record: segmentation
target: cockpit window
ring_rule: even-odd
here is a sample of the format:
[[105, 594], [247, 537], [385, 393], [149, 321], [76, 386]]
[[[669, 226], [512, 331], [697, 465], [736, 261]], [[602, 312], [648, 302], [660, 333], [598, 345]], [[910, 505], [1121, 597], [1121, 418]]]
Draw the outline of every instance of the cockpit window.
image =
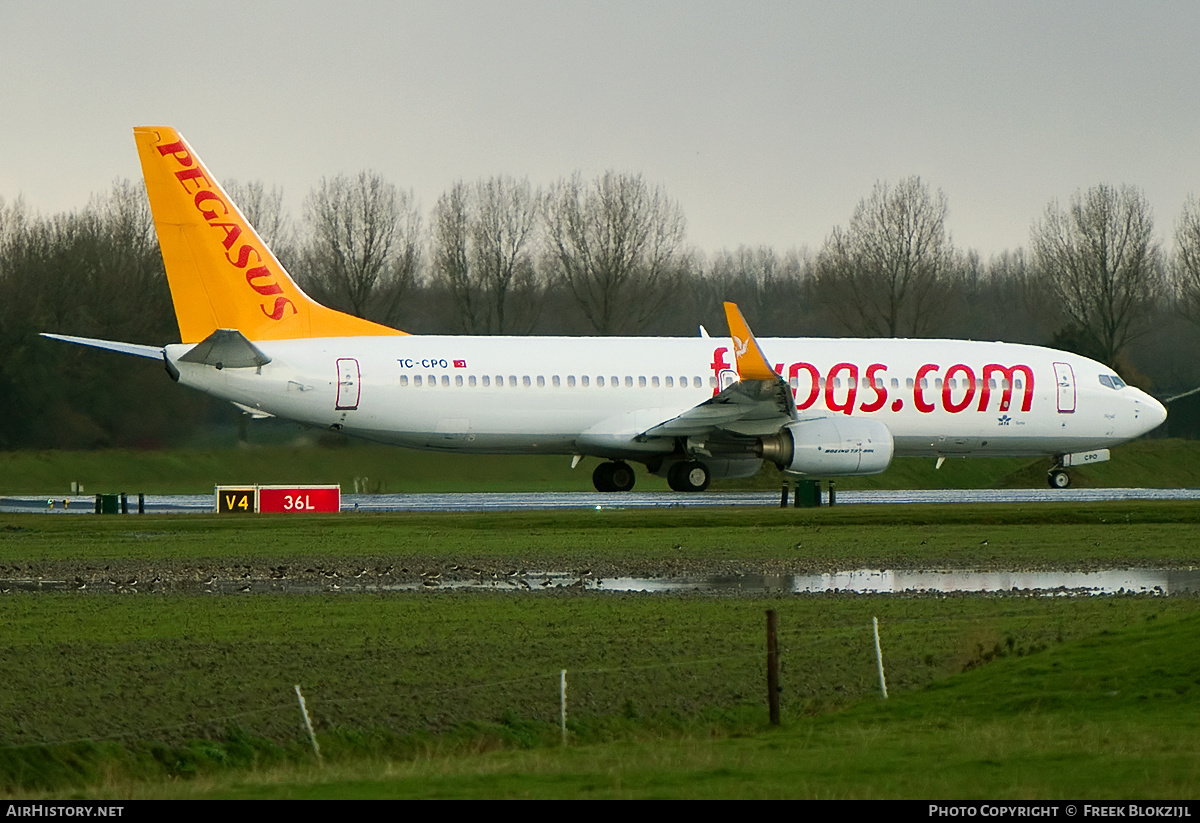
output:
[[1118, 390], [1124, 388], [1126, 385], [1122, 379], [1116, 375], [1107, 375], [1101, 374], [1099, 377], [1099, 382], [1106, 387]]
[[1121, 378], [1114, 374], [1111, 377], [1112, 384], [1114, 389], [1120, 389], [1125, 387], [1126, 385]]
[[1113, 388], [1111, 377], [1108, 375], [1101, 374], [1099, 376], [1099, 380], [1100, 384], [1109, 388]]

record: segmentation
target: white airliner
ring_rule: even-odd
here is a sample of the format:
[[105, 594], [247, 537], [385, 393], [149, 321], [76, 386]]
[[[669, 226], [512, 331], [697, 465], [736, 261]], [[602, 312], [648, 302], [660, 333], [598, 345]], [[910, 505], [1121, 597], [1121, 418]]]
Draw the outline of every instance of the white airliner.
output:
[[1099, 363], [1076, 355], [1034, 346], [954, 340], [754, 338], [735, 304], [725, 304], [733, 344], [710, 338], [589, 338], [414, 336], [318, 305], [299, 289], [191, 148], [172, 128], [139, 126], [134, 132], [183, 343], [158, 347], [55, 335], [46, 337], [162, 360], [174, 380], [227, 400], [254, 416], [276, 416], [411, 448], [474, 453], [544, 453], [603, 458], [592, 477], [599, 491], [629, 491], [636, 477], [629, 463], [641, 463], [678, 491], [703, 491], [712, 479], [753, 475], [767, 459], [787, 473], [816, 479], [882, 473], [895, 455], [956, 456], [1054, 456], [1048, 482], [1057, 488], [1069, 485], [1068, 467], [1108, 459], [1108, 448], [1144, 434], [1165, 421], [1165, 407]]

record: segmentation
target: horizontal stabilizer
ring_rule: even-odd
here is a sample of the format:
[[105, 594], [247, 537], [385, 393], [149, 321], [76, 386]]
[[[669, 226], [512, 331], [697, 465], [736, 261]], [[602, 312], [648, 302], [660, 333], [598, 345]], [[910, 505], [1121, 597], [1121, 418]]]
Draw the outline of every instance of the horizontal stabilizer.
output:
[[214, 366], [219, 369], [226, 368], [250, 368], [259, 367], [270, 363], [271, 359], [256, 347], [239, 331], [230, 329], [217, 329], [179, 358], [180, 362], [196, 363]]
[[96, 348], [158, 360], [162, 359], [164, 355], [163, 347], [119, 342], [47, 333], [41, 333], [40, 336], [48, 338]]

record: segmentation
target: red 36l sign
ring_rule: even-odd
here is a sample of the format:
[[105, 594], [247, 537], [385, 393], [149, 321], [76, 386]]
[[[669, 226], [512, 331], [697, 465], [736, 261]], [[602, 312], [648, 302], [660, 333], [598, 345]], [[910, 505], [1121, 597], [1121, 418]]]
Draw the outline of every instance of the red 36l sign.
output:
[[217, 487], [217, 511], [222, 512], [248, 511], [249, 503], [253, 501], [253, 511], [263, 513], [338, 513], [340, 509], [340, 487], [336, 485], [315, 486], [283, 486]]
[[337, 513], [340, 509], [340, 486], [306, 486], [302, 487], [260, 486], [258, 492], [259, 513]]

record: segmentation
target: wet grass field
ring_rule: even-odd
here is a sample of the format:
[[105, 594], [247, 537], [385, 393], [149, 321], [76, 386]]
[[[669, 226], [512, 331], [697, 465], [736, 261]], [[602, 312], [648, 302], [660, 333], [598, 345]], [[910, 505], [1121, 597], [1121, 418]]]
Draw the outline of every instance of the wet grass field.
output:
[[[206, 515], [55, 518], [29, 514], [0, 517], [0, 578], [61, 574], [91, 581], [77, 591], [1, 593], [0, 783], [11, 796], [91, 796], [804, 797], [1192, 797], [1200, 788], [1193, 703], [1200, 684], [1200, 598], [1139, 596], [805, 595], [745, 596], [611, 594], [577, 589], [353, 594], [335, 588], [312, 594], [211, 594], [200, 588], [146, 591], [145, 575], [202, 576], [274, 569], [351, 576], [368, 567], [422, 575], [555, 564], [581, 573], [637, 567], [652, 575], [687, 569], [909, 567], [1084, 569], [1115, 565], [1196, 566], [1196, 503], [1146, 502], [1076, 505], [903, 507], [803, 510], [620, 511], [226, 519]], [[766, 727], [764, 612], [780, 614], [784, 728]], [[300, 725], [294, 685], [303, 689], [327, 763], [318, 770]], [[870, 624], [877, 616], [891, 698], [881, 701]], [[559, 677], [567, 669], [569, 746], [559, 746]]]
[[200, 574], [213, 569], [335, 567], [342, 576], [385, 568], [467, 575], [471, 570], [558, 569], [608, 575], [621, 570], [660, 576], [677, 571], [821, 571], [856, 568], [1089, 569], [1100, 567], [1184, 568], [1196, 563], [1195, 537], [1200, 521], [1200, 505], [1193, 501], [1142, 501], [1134, 502], [859, 506], [815, 509], [739, 508], [413, 514], [267, 515], [256, 516], [178, 515], [51, 517], [36, 515], [0, 515], [0, 577], [67, 575], [116, 567], [143, 571], [143, 581], [157, 570], [184, 569]]
[[[312, 435], [290, 429], [295, 446], [276, 443], [228, 448], [157, 451], [106, 450], [79, 452], [0, 452], [0, 494], [61, 496], [70, 492], [72, 483], [81, 484], [85, 493], [209, 494], [215, 485], [307, 483], [340, 484], [344, 494], [359, 489], [368, 493], [592, 491], [591, 473], [598, 461], [589, 458], [572, 470], [570, 456], [474, 455], [422, 452], [349, 440], [335, 447], [313, 445]], [[839, 489], [940, 489], [1045, 488], [1050, 459], [1021, 458], [948, 459], [939, 470], [932, 458], [898, 457], [886, 472], [878, 476], [841, 479]], [[1113, 450], [1111, 461], [1072, 470], [1072, 483], [1079, 487], [1200, 487], [1200, 444], [1195, 440], [1138, 440]], [[769, 465], [755, 477], [743, 480], [714, 480], [713, 490], [750, 489], [778, 490], [784, 476]], [[666, 481], [637, 469], [637, 490], [667, 490]]]

